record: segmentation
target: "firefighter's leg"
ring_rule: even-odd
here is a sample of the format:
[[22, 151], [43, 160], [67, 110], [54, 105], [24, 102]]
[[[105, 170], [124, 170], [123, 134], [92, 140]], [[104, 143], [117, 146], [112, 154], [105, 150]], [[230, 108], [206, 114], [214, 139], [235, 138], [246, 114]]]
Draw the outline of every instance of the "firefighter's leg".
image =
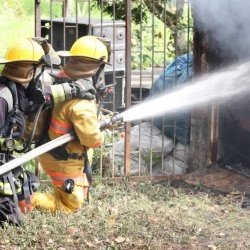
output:
[[[84, 204], [86, 197], [83, 191], [83, 186], [88, 186], [88, 182], [87, 182], [83, 173], [83, 160], [75, 160], [71, 159], [66, 161], [57, 161], [54, 157], [47, 153], [38, 158], [41, 164], [43, 169], [52, 179], [54, 187], [54, 193], [34, 193], [32, 197], [32, 206], [39, 209], [54, 212], [57, 210], [60, 210], [66, 212], [74, 212]], [[56, 183], [60, 178], [69, 179], [74, 179], [74, 177], [81, 180], [75, 182], [75, 186], [72, 193], [68, 193], [64, 191], [62, 187], [63, 183], [57, 184]]]
[[58, 186], [54, 187], [54, 192], [52, 193], [40, 193], [38, 192], [33, 194], [31, 200], [32, 207], [40, 210], [49, 211], [53, 213], [54, 213], [58, 210], [65, 212], [75, 212], [81, 207], [84, 202], [84, 194], [82, 188], [82, 186], [75, 185], [74, 189], [72, 193], [68, 193], [64, 191], [62, 187]]
[[[82, 160], [76, 160], [70, 159], [66, 161], [60, 161], [56, 160], [53, 156], [48, 153], [45, 154], [39, 157], [39, 161], [44, 171], [53, 178], [51, 175], [53, 175], [52, 171], [64, 174], [64, 175], [75, 174], [80, 175], [82, 176], [82, 180], [81, 184], [78, 185], [82, 185], [85, 196], [85, 200], [87, 199], [89, 187], [90, 184], [87, 177], [85, 173], [83, 173], [84, 166], [83, 165], [84, 161]], [[93, 153], [93, 149], [89, 149], [88, 152], [88, 157], [91, 161], [92, 159]]]

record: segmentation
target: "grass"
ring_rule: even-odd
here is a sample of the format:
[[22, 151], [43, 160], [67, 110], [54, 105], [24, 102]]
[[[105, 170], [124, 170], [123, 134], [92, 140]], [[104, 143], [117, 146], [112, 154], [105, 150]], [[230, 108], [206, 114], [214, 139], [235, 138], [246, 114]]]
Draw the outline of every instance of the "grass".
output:
[[92, 191], [92, 203], [84, 206], [76, 213], [67, 215], [59, 213], [54, 216], [50, 214], [34, 211], [25, 215], [25, 223], [23, 227], [16, 228], [8, 225], [0, 231], [0, 249], [127, 249], [249, 249], [250, 217], [250, 211], [239, 207], [237, 203], [226, 197], [206, 192], [196, 191], [189, 187], [172, 187], [168, 184], [161, 184], [153, 185], [144, 182], [138, 183], [125, 183], [99, 182]]

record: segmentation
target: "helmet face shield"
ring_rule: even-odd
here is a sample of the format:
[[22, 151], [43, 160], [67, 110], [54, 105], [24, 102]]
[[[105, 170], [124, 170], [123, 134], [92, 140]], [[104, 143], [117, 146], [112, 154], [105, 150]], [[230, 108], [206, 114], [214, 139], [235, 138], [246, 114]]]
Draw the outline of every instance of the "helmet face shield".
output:
[[4, 58], [0, 58], [0, 64], [3, 64], [15, 62], [31, 62], [35, 64], [39, 64], [41, 59], [44, 55], [45, 54], [43, 48], [36, 42], [29, 38], [24, 38], [26, 39], [21, 39], [21, 40], [10, 45], [7, 50]]

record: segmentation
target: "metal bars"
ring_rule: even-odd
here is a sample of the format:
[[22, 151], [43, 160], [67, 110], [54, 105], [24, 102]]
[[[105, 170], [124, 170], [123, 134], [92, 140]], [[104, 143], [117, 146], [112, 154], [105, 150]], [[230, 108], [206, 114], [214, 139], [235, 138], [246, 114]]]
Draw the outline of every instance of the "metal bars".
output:
[[[144, 101], [152, 94], [152, 89], [160, 77], [165, 81], [170, 79], [165, 69], [174, 60], [184, 54], [191, 55], [192, 19], [189, 0], [168, 1], [142, 0], [137, 1], [105, 0], [98, 1], [94, 0], [62, 0], [58, 1], [50, 0], [49, 4], [45, 1], [36, 1], [36, 35], [40, 30], [41, 36], [46, 36], [56, 50], [68, 50], [76, 39], [84, 35], [94, 35], [109, 38], [112, 46], [111, 61], [112, 66], [107, 66], [105, 72], [105, 81], [108, 88], [114, 90], [103, 101], [104, 109], [114, 112], [123, 108], [127, 109]], [[180, 148], [177, 131], [178, 123], [178, 114], [170, 118], [166, 116], [161, 116], [161, 129], [156, 126], [157, 119], [148, 117], [143, 120], [125, 123], [125, 137], [121, 139], [121, 134], [113, 131], [107, 137], [105, 146], [95, 151], [93, 162], [93, 166], [100, 175], [113, 177], [122, 176], [148, 177], [181, 174], [186, 171], [188, 150], [188, 141], [182, 142]], [[178, 65], [175, 66], [171, 88], [178, 84]], [[43, 12], [37, 7], [47, 4], [48, 11]], [[181, 169], [178, 156], [183, 150], [182, 168]], [[186, 119], [186, 134], [190, 128], [190, 120]], [[188, 56], [187, 72], [189, 76], [189, 62], [192, 58]]]

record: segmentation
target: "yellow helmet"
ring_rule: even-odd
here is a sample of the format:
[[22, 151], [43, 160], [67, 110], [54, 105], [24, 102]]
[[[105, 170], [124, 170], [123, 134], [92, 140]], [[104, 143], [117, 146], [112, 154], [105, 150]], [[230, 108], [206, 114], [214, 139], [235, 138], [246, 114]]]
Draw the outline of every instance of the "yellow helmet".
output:
[[45, 55], [43, 48], [36, 42], [34, 41], [30, 38], [24, 38], [26, 39], [22, 39], [19, 41], [14, 43], [9, 46], [5, 55], [5, 58], [0, 58], [0, 63], [3, 64], [13, 62], [28, 62], [39, 63], [40, 59]]
[[89, 58], [108, 63], [109, 58], [108, 49], [106, 45], [99, 38], [94, 36], [88, 35], [89, 36], [84, 36], [76, 40], [72, 46], [69, 52], [67, 51], [58, 52], [59, 55], [64, 56], [73, 56], [71, 57], [77, 56]]

